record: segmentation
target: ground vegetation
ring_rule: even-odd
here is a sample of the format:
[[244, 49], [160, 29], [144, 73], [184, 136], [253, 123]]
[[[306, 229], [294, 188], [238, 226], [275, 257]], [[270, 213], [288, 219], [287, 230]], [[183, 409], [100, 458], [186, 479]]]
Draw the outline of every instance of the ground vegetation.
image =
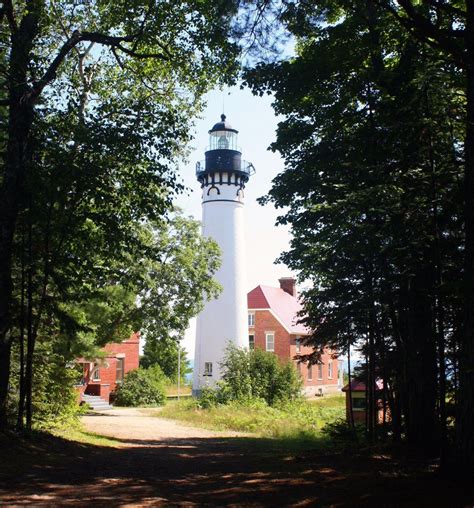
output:
[[[198, 401], [192, 399], [169, 402], [166, 407], [156, 413], [156, 416], [179, 420], [193, 425], [216, 430], [227, 430], [251, 433], [259, 436], [298, 441], [302, 443], [320, 440], [324, 440], [324, 436], [321, 432], [327, 424], [333, 424], [342, 420], [344, 415], [344, 398], [339, 395], [309, 402], [305, 400], [289, 401], [281, 401], [271, 406], [261, 399], [232, 400], [225, 403], [216, 403], [216, 399], [211, 399], [206, 395], [204, 400]], [[354, 441], [351, 435], [346, 444]], [[347, 428], [345, 423], [339, 425]]]

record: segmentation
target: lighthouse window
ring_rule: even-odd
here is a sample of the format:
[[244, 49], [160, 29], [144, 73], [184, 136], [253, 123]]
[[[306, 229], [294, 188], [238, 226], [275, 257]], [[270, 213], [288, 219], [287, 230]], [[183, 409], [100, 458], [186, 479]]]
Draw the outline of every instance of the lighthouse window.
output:
[[248, 326], [251, 327], [255, 326], [255, 313], [253, 312], [249, 312], [248, 315]]
[[239, 150], [237, 143], [237, 133], [232, 131], [226, 130], [219, 131], [213, 131], [210, 136], [210, 140], [209, 149], [214, 150], [219, 149]]
[[204, 376], [212, 376], [212, 362], [205, 362], [204, 367]]
[[275, 348], [275, 341], [274, 332], [267, 332], [265, 333], [266, 341], [266, 351], [273, 352], [274, 352]]

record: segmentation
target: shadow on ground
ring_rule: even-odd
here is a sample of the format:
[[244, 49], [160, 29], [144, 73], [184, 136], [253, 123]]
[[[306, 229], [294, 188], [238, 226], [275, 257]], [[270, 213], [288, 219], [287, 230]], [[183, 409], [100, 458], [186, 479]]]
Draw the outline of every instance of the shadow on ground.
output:
[[330, 453], [312, 450], [293, 452], [280, 448], [275, 440], [244, 438], [201, 438], [157, 440], [125, 440], [126, 447], [116, 448], [85, 445], [49, 436], [40, 436], [20, 446], [13, 440], [0, 440], [0, 504], [5, 505], [83, 505], [93, 502], [100, 505], [125, 505], [272, 506], [469, 506], [472, 494], [450, 481], [439, 478], [429, 465], [414, 458], [367, 454]]

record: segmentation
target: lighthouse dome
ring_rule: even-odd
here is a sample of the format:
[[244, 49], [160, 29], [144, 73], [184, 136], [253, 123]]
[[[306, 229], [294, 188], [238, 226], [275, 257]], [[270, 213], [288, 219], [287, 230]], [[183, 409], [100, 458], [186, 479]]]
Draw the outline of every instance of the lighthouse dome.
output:
[[238, 133], [237, 129], [233, 129], [229, 122], [226, 121], [226, 115], [222, 113], [221, 117], [221, 121], [215, 124], [209, 132], [209, 134], [219, 131], [228, 131], [236, 133]]

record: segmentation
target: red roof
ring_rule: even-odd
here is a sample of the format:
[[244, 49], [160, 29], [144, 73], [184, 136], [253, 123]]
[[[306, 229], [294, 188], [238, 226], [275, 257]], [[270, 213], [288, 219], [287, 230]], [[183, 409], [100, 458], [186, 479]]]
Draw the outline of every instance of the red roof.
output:
[[275, 316], [291, 334], [307, 335], [311, 332], [301, 324], [295, 324], [298, 319], [297, 314], [302, 308], [297, 298], [288, 293], [280, 288], [259, 285], [247, 294], [248, 310], [263, 309], [270, 309]]
[[[366, 390], [366, 386], [364, 382], [362, 381], [354, 380], [352, 381], [351, 382], [351, 391], [354, 392], [365, 392]], [[383, 390], [383, 381], [377, 378], [376, 383], [376, 390]], [[342, 389], [343, 392], [349, 391], [349, 384], [346, 384]]]

